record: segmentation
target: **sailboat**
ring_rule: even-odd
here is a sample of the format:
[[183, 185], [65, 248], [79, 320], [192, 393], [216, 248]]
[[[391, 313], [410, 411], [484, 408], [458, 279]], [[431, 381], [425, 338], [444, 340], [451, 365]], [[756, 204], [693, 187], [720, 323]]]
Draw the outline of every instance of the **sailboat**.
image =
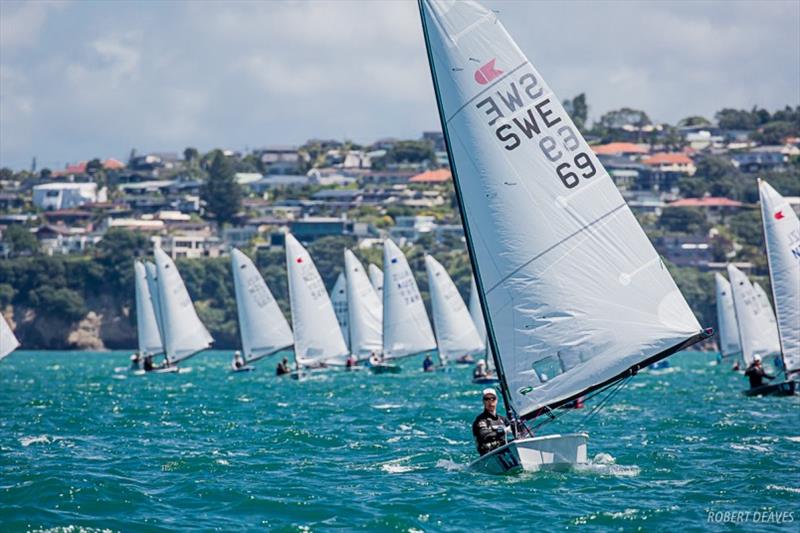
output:
[[716, 304], [718, 331], [720, 354], [723, 359], [734, 358], [740, 358], [742, 350], [739, 338], [738, 325], [736, 317], [730, 283], [721, 273], [715, 273], [716, 300]]
[[137, 325], [138, 353], [131, 358], [135, 363], [130, 369], [135, 370], [139, 368], [139, 362], [143, 362], [146, 357], [159, 355], [164, 353], [164, 349], [159, 325], [156, 316], [154, 301], [151, 295], [146, 266], [141, 261], [135, 261], [134, 265], [135, 283], [135, 298]]
[[473, 384], [492, 385], [499, 383], [494, 366], [493, 356], [487, 338], [486, 329], [483, 311], [474, 278], [475, 277], [471, 277], [471, 282], [469, 306], [469, 311], [477, 331], [485, 346], [483, 362], [484, 372], [484, 376], [473, 377]]
[[455, 284], [443, 266], [434, 258], [430, 255], [425, 255], [425, 264], [428, 277], [434, 330], [436, 339], [439, 359], [441, 366], [466, 355], [476, 355], [485, 352], [485, 345], [478, 332], [471, 316]]
[[0, 361], [7, 356], [20, 346], [20, 343], [2, 313], [0, 313]]
[[784, 197], [764, 180], [759, 180], [759, 190], [762, 218], [773, 298], [775, 304], [776, 316], [783, 370], [787, 381], [773, 386], [780, 386], [788, 395], [790, 388], [793, 394], [797, 387], [796, 383], [800, 376], [800, 220]]
[[764, 312], [753, 285], [745, 274], [734, 265], [729, 264], [727, 268], [731, 286], [731, 290], [738, 327], [739, 340], [742, 350], [742, 358], [744, 369], [752, 364], [756, 355], [763, 358], [779, 353], [779, 347], [775, 346], [772, 333], [765, 327], [768, 321], [764, 316]]
[[[405, 256], [396, 244], [390, 239], [386, 239], [384, 243], [383, 258], [384, 272], [383, 299], [383, 357], [387, 360], [402, 358], [434, 350], [436, 346], [436, 340], [421, 296], [416, 281]], [[375, 373], [388, 372], [395, 373], [401, 371], [399, 366], [386, 363], [370, 366]]]
[[587, 460], [588, 434], [532, 436], [526, 422], [542, 417], [558, 416], [553, 411], [581, 396], [622, 385], [640, 369], [711, 336], [710, 330], [703, 331], [668, 271], [609, 176], [546, 83], [505, 30], [495, 14], [472, 1], [419, 0], [421, 18], [436, 97], [473, 270], [486, 317], [489, 341], [494, 355], [506, 411], [512, 423], [513, 440], [472, 462], [473, 469], [494, 473], [567, 467]]
[[190, 296], [177, 268], [171, 258], [160, 248], [156, 247], [154, 251], [156, 270], [158, 312], [162, 325], [162, 337], [166, 359], [165, 366], [154, 371], [158, 372], [177, 371], [175, 365], [210, 347], [213, 342], [213, 338], [198, 317]]
[[383, 272], [380, 268], [373, 264], [369, 264], [368, 269], [369, 277], [370, 281], [378, 295], [382, 306], [382, 301], [384, 276]]
[[350, 345], [348, 315], [349, 315], [347, 293], [347, 284], [346, 277], [344, 272], [340, 272], [330, 294], [330, 298], [333, 306], [337, 321], [338, 321], [345, 343], [349, 350]]
[[344, 254], [347, 292], [350, 347], [350, 353], [358, 360], [368, 359], [370, 355], [380, 353], [382, 349], [382, 306], [377, 294], [371, 283], [369, 278], [362, 265], [351, 250], [345, 250]]
[[345, 365], [348, 351], [328, 293], [310, 255], [293, 235], [286, 233], [286, 253], [289, 295], [292, 318], [292, 328], [294, 332], [294, 348], [297, 370], [333, 365]]
[[242, 350], [240, 365], [233, 364], [232, 371], [246, 371], [253, 368], [251, 364], [263, 358], [290, 347], [293, 343], [292, 330], [262, 276], [251, 259], [239, 250], [234, 248], [231, 253], [231, 257]]

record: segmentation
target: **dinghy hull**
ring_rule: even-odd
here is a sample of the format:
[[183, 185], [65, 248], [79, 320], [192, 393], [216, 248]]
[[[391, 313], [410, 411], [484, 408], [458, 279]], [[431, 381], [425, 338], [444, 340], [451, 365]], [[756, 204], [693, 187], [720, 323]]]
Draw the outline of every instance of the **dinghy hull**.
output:
[[482, 385], [491, 385], [500, 383], [498, 377], [483, 377], [481, 378], [473, 378], [472, 383]]
[[566, 470], [578, 464], [587, 463], [588, 433], [576, 433], [562, 435], [553, 435], [515, 440], [481, 457], [469, 465], [471, 469], [490, 474], [512, 474], [524, 471], [535, 472], [542, 470]]
[[401, 372], [401, 367], [391, 364], [378, 364], [376, 365], [372, 365], [369, 367], [372, 372], [376, 374], [383, 374], [388, 373], [395, 374]]
[[793, 396], [796, 392], [797, 382], [793, 381], [786, 381], [781, 383], [762, 385], [762, 386], [749, 389], [742, 392], [746, 396]]

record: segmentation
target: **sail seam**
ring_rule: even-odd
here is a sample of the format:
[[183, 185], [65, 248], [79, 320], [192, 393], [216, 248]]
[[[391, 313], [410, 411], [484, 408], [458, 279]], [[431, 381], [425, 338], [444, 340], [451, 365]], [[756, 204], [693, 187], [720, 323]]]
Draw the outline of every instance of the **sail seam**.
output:
[[496, 79], [492, 84], [475, 95], [474, 97], [467, 101], [447, 119], [447, 124], [460, 113], [460, 112], [474, 101], [491, 90], [501, 82], [518, 70], [526, 65], [530, 64], [530, 61], [525, 61], [510, 71]]
[[628, 205], [624, 202], [614, 208], [570, 234], [552, 245], [521, 265], [505, 276], [487, 290], [487, 294], [493, 291], [502, 284], [521, 270], [551, 251], [561, 245], [570, 240], [592, 226], [612, 215]]

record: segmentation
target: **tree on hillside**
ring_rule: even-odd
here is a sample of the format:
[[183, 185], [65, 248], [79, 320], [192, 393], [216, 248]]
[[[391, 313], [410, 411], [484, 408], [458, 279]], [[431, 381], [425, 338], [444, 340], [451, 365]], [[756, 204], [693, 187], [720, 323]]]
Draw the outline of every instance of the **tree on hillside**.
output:
[[221, 152], [217, 150], [209, 168], [209, 177], [201, 191], [201, 198], [205, 203], [205, 209], [217, 223], [220, 229], [227, 223], [231, 221], [241, 208], [241, 189], [235, 179], [234, 168], [230, 161]]
[[707, 231], [710, 226], [705, 217], [702, 211], [696, 208], [684, 207], [671, 207], [663, 210], [658, 222], [658, 226], [668, 231], [693, 234]]
[[111, 286], [127, 290], [132, 287], [133, 273], [133, 258], [144, 256], [150, 252], [150, 243], [144, 234], [120, 228], [111, 228], [105, 234], [96, 247], [97, 262], [103, 267], [105, 279]]
[[183, 153], [184, 160], [187, 164], [191, 164], [199, 159], [199, 153], [197, 149], [193, 147], [186, 147]]
[[601, 126], [609, 130], [621, 129], [624, 125], [632, 125], [640, 128], [651, 124], [651, 120], [645, 111], [628, 108], [623, 108], [618, 110], [613, 110], [606, 113], [600, 118], [599, 123]]
[[11, 253], [13, 256], [32, 255], [38, 254], [39, 250], [39, 244], [34, 234], [29, 231], [26, 227], [15, 224], [9, 226], [3, 233], [2, 240], [10, 245]]
[[588, 118], [588, 106], [586, 99], [585, 93], [581, 93], [572, 99], [568, 99], [564, 101], [564, 106], [566, 110], [579, 130], [584, 131]]
[[710, 121], [704, 117], [700, 116], [690, 116], [682, 119], [677, 123], [678, 128], [679, 127], [708, 126], [712, 125]]

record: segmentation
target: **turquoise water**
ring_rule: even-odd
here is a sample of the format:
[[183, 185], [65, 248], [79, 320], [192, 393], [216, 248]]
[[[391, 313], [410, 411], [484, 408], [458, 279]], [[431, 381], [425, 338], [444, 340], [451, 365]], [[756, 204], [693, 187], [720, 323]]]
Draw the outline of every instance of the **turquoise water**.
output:
[[[683, 353], [673, 357], [671, 369], [639, 373], [611, 404], [588, 423], [592, 464], [580, 471], [500, 477], [474, 473], [463, 468], [475, 455], [469, 425], [481, 408], [478, 387], [471, 385], [467, 367], [430, 375], [419, 372], [420, 358], [403, 361], [403, 374], [374, 376], [366, 373], [335, 373], [297, 382], [272, 376], [274, 361], [262, 362], [257, 372], [236, 375], [227, 372], [229, 354], [211, 351], [187, 362], [191, 373], [135, 377], [113, 369], [126, 364], [128, 353], [16, 352], [0, 363], [0, 517], [3, 531], [61, 528], [138, 531], [235, 530], [318, 531], [343, 530], [408, 531], [538, 530], [572, 529], [585, 524], [603, 529], [644, 530], [728, 530], [732, 525], [708, 523], [708, 512], [751, 512], [749, 522], [739, 526], [750, 531], [796, 530], [800, 517], [800, 398], [746, 398], [739, 395], [745, 379], [714, 364], [711, 353]], [[571, 413], [548, 427], [548, 432], [577, 430], [588, 409]], [[792, 513], [794, 523], [775, 524], [781, 513]]]

